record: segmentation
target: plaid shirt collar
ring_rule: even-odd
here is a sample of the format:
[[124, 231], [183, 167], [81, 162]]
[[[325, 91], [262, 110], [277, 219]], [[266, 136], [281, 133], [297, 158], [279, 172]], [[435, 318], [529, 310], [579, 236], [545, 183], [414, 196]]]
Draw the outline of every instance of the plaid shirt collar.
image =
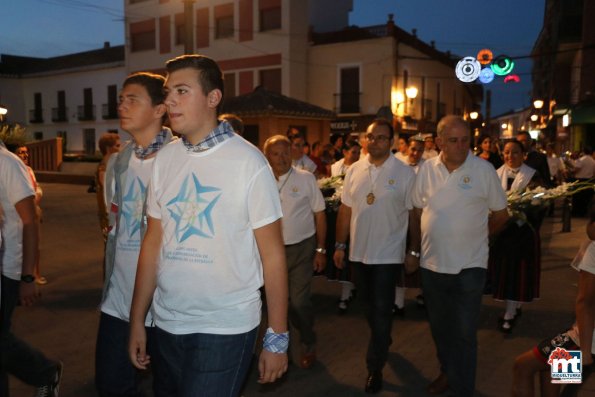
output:
[[168, 137], [171, 133], [168, 128], [164, 127], [156, 136], [150, 144], [145, 148], [141, 146], [134, 142], [134, 150], [135, 156], [139, 159], [143, 160], [154, 153], [160, 150], [164, 145]]
[[214, 147], [235, 135], [234, 131], [229, 123], [225, 121], [221, 121], [218, 125], [214, 130], [209, 133], [206, 137], [195, 145], [193, 145], [187, 140], [185, 136], [182, 136], [182, 141], [187, 150], [187, 151], [196, 153], [198, 152], [202, 152]]

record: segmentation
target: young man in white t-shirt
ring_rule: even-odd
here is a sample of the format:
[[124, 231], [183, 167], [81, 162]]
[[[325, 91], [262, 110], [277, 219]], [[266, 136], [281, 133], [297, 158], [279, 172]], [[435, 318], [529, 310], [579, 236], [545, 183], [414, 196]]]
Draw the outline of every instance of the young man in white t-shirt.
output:
[[[129, 331], [129, 316], [140, 246], [146, 223], [145, 201], [155, 157], [158, 151], [172, 139], [172, 132], [162, 125], [166, 111], [164, 103], [163, 84], [165, 79], [159, 75], [141, 72], [128, 76], [123, 84], [118, 107], [121, 128], [134, 137], [120, 151], [111, 155], [107, 165], [104, 187], [105, 201], [110, 211], [108, 215], [109, 222], [105, 258], [105, 276], [96, 349], [95, 385], [100, 396], [132, 396], [138, 394], [138, 372], [128, 359], [127, 339]], [[144, 321], [147, 328], [148, 344], [154, 355], [152, 318], [149, 314]], [[154, 391], [156, 396], [160, 396], [159, 383], [154, 378]], [[154, 373], [158, 369], [153, 365]]]
[[169, 381], [161, 385], [171, 394], [180, 396], [237, 395], [248, 370], [259, 324], [261, 304], [259, 288], [264, 284], [267, 298], [268, 326], [259, 363], [260, 383], [275, 382], [287, 369], [287, 275], [280, 219], [282, 214], [275, 180], [265, 158], [260, 151], [235, 133], [227, 122], [218, 123], [217, 116], [223, 96], [223, 80], [221, 71], [213, 59], [198, 55], [184, 55], [166, 62], [167, 76], [165, 84], [166, 104], [172, 128], [183, 137], [163, 148], [156, 157], [147, 200], [148, 228], [141, 247], [130, 319], [131, 327], [129, 354], [135, 367], [145, 368], [150, 361], [146, 348], [145, 316], [152, 302], [157, 344], [163, 363], [159, 369]]
[[57, 396], [62, 372], [62, 363], [50, 360], [40, 352], [16, 337], [11, 331], [11, 323], [13, 312], [19, 301], [24, 306], [31, 306], [37, 302], [40, 296], [37, 290], [33, 274], [38, 252], [38, 223], [35, 204], [35, 195], [26, 166], [18, 157], [8, 151], [0, 140], [0, 206], [2, 214], [1, 233], [4, 240], [4, 249], [1, 253], [0, 263], [2, 263], [1, 274], [0, 325], [0, 395], [9, 397], [8, 374], [15, 376], [27, 384], [37, 387], [37, 395]]

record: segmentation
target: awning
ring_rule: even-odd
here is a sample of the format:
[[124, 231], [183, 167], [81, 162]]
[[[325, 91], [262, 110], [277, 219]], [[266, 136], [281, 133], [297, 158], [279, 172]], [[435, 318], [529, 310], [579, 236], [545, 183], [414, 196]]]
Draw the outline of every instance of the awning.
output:
[[570, 114], [571, 124], [595, 124], [595, 103], [591, 103], [589, 104], [578, 104], [571, 110]]

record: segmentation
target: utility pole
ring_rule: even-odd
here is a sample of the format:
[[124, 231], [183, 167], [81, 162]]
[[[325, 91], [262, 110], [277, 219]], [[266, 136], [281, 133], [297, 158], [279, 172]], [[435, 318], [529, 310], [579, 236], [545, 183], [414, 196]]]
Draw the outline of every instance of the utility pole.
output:
[[196, 0], [183, 0], [184, 4], [184, 25], [185, 29], [184, 44], [184, 54], [194, 54], [194, 27], [193, 8], [193, 4]]

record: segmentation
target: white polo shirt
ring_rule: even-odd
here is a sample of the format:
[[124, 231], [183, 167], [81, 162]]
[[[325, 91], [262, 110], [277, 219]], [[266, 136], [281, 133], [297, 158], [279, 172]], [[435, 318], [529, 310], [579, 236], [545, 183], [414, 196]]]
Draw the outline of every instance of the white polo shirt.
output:
[[293, 166], [287, 173], [279, 177], [277, 184], [280, 196], [283, 215], [282, 222], [282, 228], [285, 246], [298, 243], [314, 235], [316, 231], [315, 226], [314, 213], [324, 211], [325, 207], [324, 199], [313, 174], [307, 171], [297, 169]]
[[2, 275], [13, 280], [20, 280], [22, 271], [23, 247], [22, 239], [23, 237], [23, 225], [20, 217], [15, 207], [18, 202], [30, 196], [35, 197], [35, 192], [32, 186], [29, 174], [26, 166], [17, 156], [11, 153], [4, 147], [0, 145], [0, 207], [2, 207], [3, 217], [1, 224], [1, 231], [4, 241], [4, 251], [0, 262], [2, 265]]
[[421, 251], [421, 267], [438, 273], [458, 274], [461, 270], [474, 267], [487, 268], [488, 252], [488, 210], [497, 211], [507, 207], [507, 198], [493, 167], [489, 162], [475, 156], [469, 152], [465, 161], [459, 168], [450, 173], [442, 162], [442, 154], [434, 158], [425, 161], [418, 173], [412, 195], [413, 206], [423, 209], [421, 221], [422, 244]]
[[[408, 212], [412, 207], [410, 194], [415, 180], [415, 175], [412, 169], [391, 155], [387, 159], [379, 168], [369, 162], [369, 155], [352, 164], [347, 173], [345, 179], [341, 200], [343, 204], [351, 207], [350, 234], [350, 260], [367, 264], [387, 264], [404, 262], [408, 224]], [[372, 192], [375, 200], [372, 204], [368, 204], [367, 197]]]

